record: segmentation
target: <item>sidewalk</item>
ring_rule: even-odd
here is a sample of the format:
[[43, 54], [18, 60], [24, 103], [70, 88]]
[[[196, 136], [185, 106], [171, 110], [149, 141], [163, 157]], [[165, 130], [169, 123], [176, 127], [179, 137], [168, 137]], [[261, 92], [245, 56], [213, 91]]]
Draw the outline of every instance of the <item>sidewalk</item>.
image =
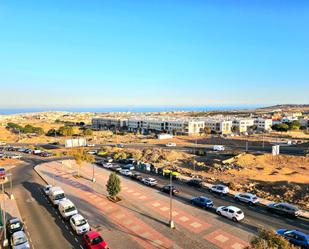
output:
[[[76, 167], [67, 162], [65, 164], [59, 161], [42, 164], [34, 167], [38, 174], [48, 183], [62, 187], [68, 196], [87, 217], [91, 225], [96, 221], [97, 217], [93, 217], [96, 212], [105, 222], [95, 222], [102, 227], [104, 236], [111, 247], [115, 249], [134, 248], [146, 248], [177, 249], [184, 248], [207, 249], [243, 249], [248, 243], [253, 235], [251, 227], [244, 224], [235, 224], [232, 222], [228, 222], [223, 218], [211, 213], [205, 214], [205, 210], [193, 208], [188, 203], [177, 200], [173, 200], [173, 219], [176, 225], [176, 229], [172, 229], [168, 228], [167, 224], [169, 220], [169, 197], [153, 188], [148, 188], [138, 183], [122, 177], [121, 183], [122, 187], [122, 191], [120, 195], [124, 199], [119, 203], [113, 203], [107, 200], [106, 196], [105, 187], [110, 172], [105, 169], [95, 167], [96, 184], [90, 181], [92, 174], [92, 167], [85, 166], [80, 170], [82, 177], [78, 178], [73, 177], [72, 173], [76, 172]], [[122, 234], [116, 235], [120, 227]], [[135, 247], [129, 246], [133, 241], [136, 245]], [[128, 239], [123, 243], [124, 237]], [[109, 227], [113, 228], [109, 233]]]
[[[2, 207], [4, 212], [5, 212], [5, 221], [3, 225], [5, 225], [6, 221], [13, 217], [18, 217], [16, 218], [22, 219], [15, 199], [9, 199], [9, 197], [5, 194], [0, 194], [0, 198], [1, 206]], [[2, 248], [4, 237], [4, 230], [2, 226], [1, 230], [0, 239], [1, 243], [0, 248]], [[4, 209], [3, 207], [4, 205]], [[1, 218], [2, 220], [2, 217]]]

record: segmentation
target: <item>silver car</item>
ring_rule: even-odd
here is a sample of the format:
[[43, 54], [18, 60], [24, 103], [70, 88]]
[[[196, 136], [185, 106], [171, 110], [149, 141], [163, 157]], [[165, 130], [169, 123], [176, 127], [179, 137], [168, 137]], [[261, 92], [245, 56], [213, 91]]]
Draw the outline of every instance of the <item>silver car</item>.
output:
[[19, 231], [14, 233], [13, 234], [11, 238], [11, 245], [12, 249], [29, 249], [30, 247], [28, 240], [24, 232], [23, 231]]
[[240, 201], [246, 203], [248, 203], [250, 205], [257, 204], [259, 201], [258, 197], [256, 195], [249, 193], [239, 193], [234, 196], [235, 200]]

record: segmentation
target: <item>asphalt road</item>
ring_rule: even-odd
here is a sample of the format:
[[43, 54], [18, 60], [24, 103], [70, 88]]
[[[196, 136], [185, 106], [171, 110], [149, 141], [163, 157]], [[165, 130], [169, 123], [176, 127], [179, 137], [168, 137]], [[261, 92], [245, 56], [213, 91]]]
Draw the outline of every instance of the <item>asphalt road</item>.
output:
[[33, 158], [23, 158], [26, 164], [20, 165], [12, 169], [13, 179], [13, 193], [16, 199], [19, 210], [30, 234], [32, 242], [32, 248], [63, 249], [80, 248], [80, 238], [76, 238], [70, 231], [70, 227], [62, 221], [57, 210], [49, 203], [46, 197], [42, 194], [41, 187], [45, 183], [37, 174], [33, 169], [33, 166], [44, 161]]
[[[301, 217], [295, 218], [291, 218], [282, 216], [272, 213], [268, 212], [264, 206], [250, 206], [244, 203], [235, 201], [232, 197], [226, 196], [220, 196], [214, 193], [210, 193], [207, 189], [188, 186], [187, 184], [177, 181], [173, 181], [173, 185], [174, 185], [178, 188], [180, 192], [175, 198], [188, 204], [192, 197], [197, 196], [205, 195], [214, 201], [215, 207], [205, 212], [215, 212], [216, 207], [221, 206], [226, 206], [233, 205], [238, 207], [242, 209], [245, 214], [245, 220], [241, 223], [249, 225], [246, 227], [254, 228], [255, 229], [259, 228], [278, 229], [282, 228], [293, 229], [297, 229], [307, 233], [309, 233], [309, 220]], [[157, 179], [158, 183], [157, 189], [160, 189], [164, 185], [169, 184], [170, 180], [162, 176], [150, 173], [150, 174], [138, 171], [144, 176], [150, 176]]]

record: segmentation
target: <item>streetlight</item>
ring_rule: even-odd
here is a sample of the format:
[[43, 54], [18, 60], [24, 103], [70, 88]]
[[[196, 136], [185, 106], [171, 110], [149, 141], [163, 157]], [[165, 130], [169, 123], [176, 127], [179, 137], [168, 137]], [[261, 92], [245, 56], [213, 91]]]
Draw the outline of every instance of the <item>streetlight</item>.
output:
[[3, 219], [2, 218], [3, 223], [4, 239], [4, 244], [7, 243], [6, 230], [6, 219], [5, 204], [5, 196], [4, 183], [5, 179], [3, 179], [2, 184], [2, 194], [3, 200], [2, 209], [3, 207], [2, 211]]
[[175, 228], [175, 227], [173, 219], [172, 204], [172, 192], [173, 194], [172, 189], [173, 189], [172, 186], [172, 172], [170, 172], [170, 214], [169, 227], [173, 229]]
[[96, 182], [95, 175], [95, 166], [93, 162], [92, 164], [92, 182]]

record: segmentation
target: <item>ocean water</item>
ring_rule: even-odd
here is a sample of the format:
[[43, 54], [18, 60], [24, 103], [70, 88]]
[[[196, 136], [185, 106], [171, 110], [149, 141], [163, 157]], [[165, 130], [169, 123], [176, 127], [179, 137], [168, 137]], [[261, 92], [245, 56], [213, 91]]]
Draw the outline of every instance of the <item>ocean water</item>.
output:
[[101, 107], [93, 108], [89, 107], [89, 108], [84, 107], [78, 108], [0, 108], [0, 115], [4, 115], [24, 113], [42, 112], [47, 111], [56, 111], [79, 112], [94, 112], [98, 113], [107, 112], [133, 112], [137, 113], [142, 112], [153, 112], [176, 111], [199, 111], [230, 110], [251, 109], [256, 108], [262, 106], [212, 106], [208, 107], [204, 106], [186, 106], [182, 107], [162, 106], [155, 106], [151, 107]]

